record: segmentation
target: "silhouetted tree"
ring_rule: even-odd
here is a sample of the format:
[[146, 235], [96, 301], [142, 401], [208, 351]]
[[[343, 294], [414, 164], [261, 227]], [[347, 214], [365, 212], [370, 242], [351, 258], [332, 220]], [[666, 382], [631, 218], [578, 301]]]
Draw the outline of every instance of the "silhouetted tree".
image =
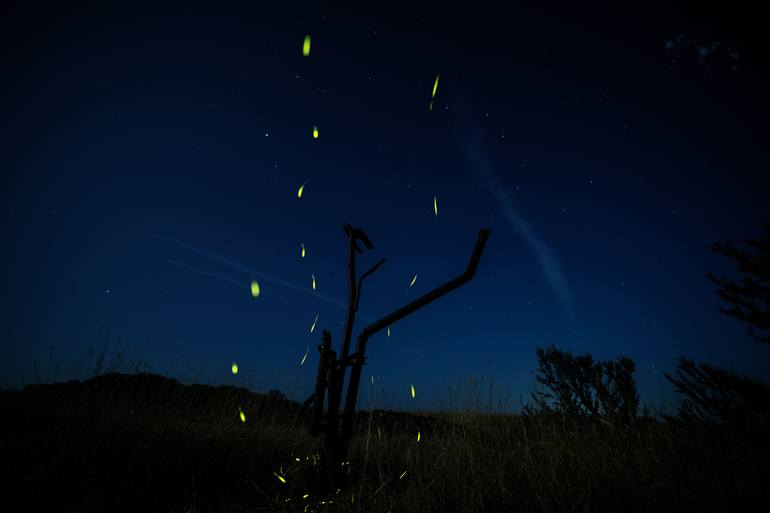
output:
[[[677, 393], [682, 396], [678, 409], [679, 420], [711, 425], [731, 425], [735, 427], [746, 427], [750, 424], [768, 426], [770, 418], [770, 387], [756, 380], [702, 363], [696, 365], [691, 359], [679, 356], [677, 368], [674, 375], [663, 373], [665, 378], [673, 384]], [[766, 223], [761, 238], [743, 241], [746, 246], [733, 246], [730, 242], [716, 243], [708, 248], [738, 263], [738, 272], [742, 277], [740, 283], [708, 273], [708, 278], [720, 287], [716, 292], [728, 304], [728, 308], [720, 307], [720, 311], [747, 323], [747, 333], [752, 339], [770, 344], [770, 223]]]
[[588, 417], [606, 417], [621, 421], [631, 421], [635, 418], [639, 403], [636, 382], [633, 376], [635, 368], [634, 362], [630, 358], [620, 357], [614, 361], [595, 361], [589, 353], [574, 357], [570, 352], [559, 350], [552, 345], [546, 348], [537, 348], [538, 367], [536, 379], [546, 390], [532, 392], [532, 400], [535, 406], [527, 405], [524, 410], [527, 414], [561, 414], [571, 418]]
[[770, 223], [766, 223], [761, 238], [744, 241], [745, 247], [741, 245], [735, 246], [729, 242], [714, 243], [708, 249], [733, 260], [738, 264], [738, 272], [743, 279], [737, 283], [723, 276], [718, 277], [708, 272], [707, 277], [719, 287], [717, 291], [720, 297], [728, 304], [728, 308], [720, 307], [720, 311], [746, 323], [749, 337], [761, 342], [770, 343]]
[[695, 422], [712, 426], [728, 424], [738, 427], [746, 427], [750, 424], [760, 424], [767, 425], [770, 418], [770, 387], [756, 380], [702, 363], [697, 365], [691, 359], [679, 357], [675, 377], [663, 372], [665, 378], [674, 384], [676, 392], [684, 396], [681, 400], [677, 410], [681, 421]]

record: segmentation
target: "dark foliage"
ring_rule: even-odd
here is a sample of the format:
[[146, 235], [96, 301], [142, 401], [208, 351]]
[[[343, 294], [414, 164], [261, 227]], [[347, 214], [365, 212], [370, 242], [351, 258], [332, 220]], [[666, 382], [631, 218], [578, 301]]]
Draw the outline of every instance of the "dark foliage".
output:
[[536, 378], [539, 383], [545, 386], [546, 390], [532, 392], [533, 405], [525, 407], [525, 413], [561, 414], [571, 418], [590, 417], [629, 423], [635, 419], [639, 403], [636, 382], [634, 377], [635, 363], [627, 357], [620, 357], [614, 361], [595, 361], [589, 353], [575, 356], [568, 352], [550, 346], [546, 348], [538, 348], [536, 352], [539, 365]]
[[[674, 375], [663, 373], [682, 397], [678, 409], [678, 419], [669, 419], [696, 423], [703, 426], [735, 428], [745, 432], [747, 428], [765, 430], [770, 424], [770, 388], [761, 382], [703, 363], [696, 365], [690, 358], [680, 357]], [[739, 283], [708, 273], [708, 278], [719, 286], [717, 293], [728, 304], [728, 308], [720, 307], [720, 311], [746, 323], [748, 335], [755, 340], [770, 343], [770, 223], [766, 223], [762, 237], [744, 241], [745, 246], [733, 246], [730, 242], [716, 243], [710, 246], [711, 250], [735, 261], [738, 265], [737, 271], [742, 277]]]
[[720, 297], [727, 303], [728, 307], [719, 307], [722, 313], [736, 318], [746, 323], [749, 337], [761, 342], [770, 343], [770, 222], [764, 225], [764, 232], [759, 239], [744, 241], [745, 246], [733, 246], [730, 242], [714, 243], [709, 249], [716, 253], [731, 259], [738, 264], [738, 273], [742, 276], [739, 283], [722, 276], [718, 277], [708, 272], [707, 277], [719, 287], [717, 291]]
[[749, 428], [766, 427], [770, 425], [770, 387], [758, 381], [703, 363], [697, 365], [690, 359], [680, 356], [675, 374], [664, 373], [665, 378], [674, 384], [676, 392], [683, 396], [678, 408], [679, 420], [709, 426], [730, 426], [734, 428]]
[[280, 401], [282, 400], [286, 400], [287, 398], [284, 393], [277, 389], [270, 389], [267, 395], [267, 399], [270, 400], [276, 400]]
[[[184, 385], [159, 375], [105, 374], [89, 381], [29, 386], [21, 391], [0, 391], [0, 407], [5, 417], [0, 426], [0, 453], [8, 471], [4, 477], [3, 510], [16, 512], [61, 511], [146, 511], [214, 513], [240, 511], [324, 512], [401, 511], [405, 513], [519, 511], [523, 512], [570, 511], [750, 511], [754, 505], [770, 502], [765, 481], [770, 468], [768, 438], [734, 436], [731, 432], [691, 429], [690, 423], [659, 422], [648, 416], [621, 430], [601, 422], [574, 423], [552, 416], [463, 413], [434, 415], [376, 410], [357, 413], [359, 423], [343, 473], [347, 476], [340, 490], [322, 495], [320, 485], [324, 475], [317, 458], [322, 448], [321, 439], [308, 436], [309, 418], [300, 406], [289, 401], [269, 401], [265, 395], [230, 386]], [[247, 412], [247, 422], [240, 421], [238, 409]]]

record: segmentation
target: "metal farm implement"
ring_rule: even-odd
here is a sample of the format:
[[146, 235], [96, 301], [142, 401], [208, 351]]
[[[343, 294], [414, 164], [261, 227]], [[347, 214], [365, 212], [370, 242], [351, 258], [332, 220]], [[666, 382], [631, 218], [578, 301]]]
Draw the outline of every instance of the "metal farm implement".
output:
[[[486, 229], [480, 230], [467, 267], [463, 273], [364, 328], [358, 336], [356, 347], [352, 354], [348, 354], [354, 318], [358, 309], [363, 279], [370, 275], [384, 263], [384, 258], [362, 275], [356, 283], [355, 253], [363, 253], [356, 242], [361, 242], [369, 251], [374, 247], [364, 232], [347, 224], [343, 224], [348, 240], [348, 268], [349, 292], [344, 334], [339, 355], [331, 347], [331, 334], [323, 329], [318, 371], [314, 393], [304, 403], [304, 407], [312, 407], [311, 435], [316, 436], [325, 432], [325, 444], [321, 459], [321, 468], [326, 471], [325, 487], [332, 487], [339, 481], [341, 464], [345, 459], [349, 442], [354, 430], [355, 410], [362, 367], [366, 359], [364, 355], [367, 342], [371, 336], [471, 280], [475, 273], [490, 231]], [[341, 398], [347, 366], [352, 368], [344, 411], [340, 417]], [[328, 411], [324, 414], [324, 396], [328, 389]]]

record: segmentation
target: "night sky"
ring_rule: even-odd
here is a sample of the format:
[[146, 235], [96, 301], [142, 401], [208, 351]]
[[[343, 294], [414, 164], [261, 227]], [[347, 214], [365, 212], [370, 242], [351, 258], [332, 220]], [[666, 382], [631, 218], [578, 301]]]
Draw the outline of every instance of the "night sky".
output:
[[[463, 272], [480, 228], [492, 230], [474, 280], [370, 339], [358, 406], [436, 410], [472, 378], [484, 406], [491, 377], [494, 399], [515, 410], [534, 386], [535, 347], [549, 345], [607, 360], [624, 354], [635, 360], [642, 401], [672, 409], [674, 395], [660, 372], [674, 369], [679, 354], [767, 380], [770, 350], [749, 339], [742, 324], [717, 312], [720, 302], [706, 272], [731, 275], [733, 264], [707, 250], [711, 242], [756, 237], [768, 216], [767, 67], [747, 10], [709, 11], [657, 2], [619, 2], [615, 8], [510, 7], [508, 12], [473, 5], [453, 10], [447, 5], [366, 13], [295, 4], [281, 11], [264, 3], [250, 9], [186, 3], [151, 11], [102, 5], [24, 11], [4, 6], [2, 34], [3, 89], [2, 184], [4, 242], [0, 384], [15, 388], [31, 382], [90, 378], [107, 329], [112, 331], [105, 368], [124, 350], [125, 371], [137, 363], [186, 383], [234, 384], [262, 392], [275, 387], [302, 401], [313, 391], [321, 331], [327, 328], [339, 348], [347, 293], [345, 222], [364, 230], [376, 247], [357, 258], [359, 274], [384, 257], [386, 264], [365, 281], [353, 339], [364, 326]], [[251, 296], [251, 280], [260, 283], [260, 297]], [[303, 39], [310, 34], [310, 54], [303, 56]]]

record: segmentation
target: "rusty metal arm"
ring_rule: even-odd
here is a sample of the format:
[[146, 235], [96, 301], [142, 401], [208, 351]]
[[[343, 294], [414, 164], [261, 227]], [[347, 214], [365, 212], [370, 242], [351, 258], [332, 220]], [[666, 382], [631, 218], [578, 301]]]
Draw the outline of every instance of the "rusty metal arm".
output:
[[[356, 348], [354, 355], [363, 356], [368, 338], [374, 334], [471, 280], [475, 274], [482, 253], [490, 233], [489, 229], [481, 229], [479, 233], [466, 270], [460, 275], [373, 323], [364, 328], [358, 337]], [[345, 406], [342, 430], [344, 440], [348, 437], [351, 431], [353, 417], [359, 384], [363, 358], [359, 358], [353, 366]]]
[[[364, 328], [358, 337], [359, 341], [357, 345], [360, 345], [361, 339], [366, 340], [374, 334], [391, 325], [413, 312], [419, 309], [471, 280], [475, 274], [482, 253], [486, 242], [490, 233], [489, 229], [482, 229], [479, 233], [466, 270], [460, 275], [393, 312]], [[360, 354], [360, 347], [357, 347], [355, 352]]]
[[382, 258], [378, 263], [362, 275], [359, 277], [355, 304], [354, 311], [357, 312], [358, 310], [361, 293], [362, 283], [365, 278], [370, 275], [378, 269], [385, 262], [385, 258]]

